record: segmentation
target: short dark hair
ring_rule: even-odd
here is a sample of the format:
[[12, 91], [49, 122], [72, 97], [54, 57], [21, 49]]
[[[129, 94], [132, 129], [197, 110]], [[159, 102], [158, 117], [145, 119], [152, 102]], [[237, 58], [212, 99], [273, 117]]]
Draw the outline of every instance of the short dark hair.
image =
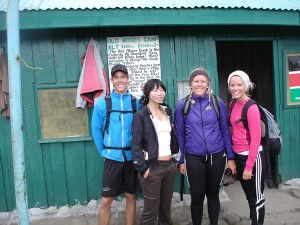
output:
[[156, 88], [161, 87], [166, 93], [166, 88], [164, 84], [163, 84], [161, 80], [157, 79], [149, 79], [145, 84], [143, 90], [143, 95], [141, 97], [140, 102], [144, 105], [148, 104], [149, 102], [149, 98], [150, 92]]
[[111, 76], [112, 76], [116, 73], [114, 72], [121, 71], [128, 75], [128, 71], [126, 66], [122, 64], [117, 64], [113, 66], [111, 70]]

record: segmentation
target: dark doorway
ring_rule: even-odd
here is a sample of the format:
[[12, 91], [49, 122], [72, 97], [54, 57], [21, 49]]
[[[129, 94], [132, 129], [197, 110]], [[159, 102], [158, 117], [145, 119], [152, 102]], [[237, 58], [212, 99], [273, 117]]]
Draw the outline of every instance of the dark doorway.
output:
[[[274, 87], [273, 70], [272, 41], [216, 41], [217, 59], [217, 65], [220, 96], [222, 99], [227, 100], [227, 105], [229, 103], [231, 95], [228, 93], [227, 82], [228, 75], [235, 70], [242, 70], [248, 74], [252, 82], [256, 85], [251, 97], [274, 114]], [[275, 158], [271, 158], [273, 178], [275, 178], [276, 171], [275, 164]]]
[[273, 113], [274, 112], [273, 97], [273, 83], [272, 50], [272, 41], [216, 41], [217, 57], [217, 66], [219, 79], [220, 95], [223, 99], [228, 101], [230, 97], [227, 90], [227, 78], [230, 73], [236, 70], [242, 70], [248, 74], [251, 80], [256, 86], [252, 94], [252, 98], [259, 102], [262, 105]]

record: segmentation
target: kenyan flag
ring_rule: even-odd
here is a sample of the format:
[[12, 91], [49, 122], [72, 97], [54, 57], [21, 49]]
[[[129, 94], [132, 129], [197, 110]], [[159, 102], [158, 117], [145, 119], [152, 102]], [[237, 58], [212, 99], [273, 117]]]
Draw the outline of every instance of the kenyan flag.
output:
[[292, 103], [299, 102], [300, 102], [300, 71], [292, 71], [294, 72], [289, 72], [290, 95], [291, 99], [290, 99]]

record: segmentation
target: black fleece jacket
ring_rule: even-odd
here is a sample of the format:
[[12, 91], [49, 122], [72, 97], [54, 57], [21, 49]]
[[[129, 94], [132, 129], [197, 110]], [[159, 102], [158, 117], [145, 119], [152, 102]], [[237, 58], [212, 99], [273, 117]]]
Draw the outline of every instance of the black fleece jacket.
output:
[[[157, 134], [151, 117], [152, 116], [151, 112], [147, 106], [143, 106], [139, 111], [134, 114], [132, 125], [132, 140], [131, 145], [132, 155], [134, 167], [142, 176], [145, 171], [149, 168], [156, 166], [159, 152], [159, 146]], [[172, 125], [171, 117], [172, 113], [170, 108], [165, 105], [163, 107], [168, 116]], [[149, 153], [148, 154], [148, 158], [149, 159], [145, 160], [145, 152]], [[174, 129], [173, 125], [171, 129]]]

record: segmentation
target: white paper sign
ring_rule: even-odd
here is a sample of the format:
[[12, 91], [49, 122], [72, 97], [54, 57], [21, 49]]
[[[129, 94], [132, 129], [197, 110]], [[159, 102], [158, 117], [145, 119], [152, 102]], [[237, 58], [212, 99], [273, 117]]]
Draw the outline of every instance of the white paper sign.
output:
[[130, 81], [129, 88], [128, 87], [129, 92], [136, 96], [141, 96], [143, 86], [147, 80], [154, 78], [161, 79], [160, 59], [159, 42], [159, 36], [130, 36], [128, 37], [108, 37], [107, 40], [108, 62], [109, 68], [109, 73], [114, 65], [119, 63], [125, 65], [128, 69]]

